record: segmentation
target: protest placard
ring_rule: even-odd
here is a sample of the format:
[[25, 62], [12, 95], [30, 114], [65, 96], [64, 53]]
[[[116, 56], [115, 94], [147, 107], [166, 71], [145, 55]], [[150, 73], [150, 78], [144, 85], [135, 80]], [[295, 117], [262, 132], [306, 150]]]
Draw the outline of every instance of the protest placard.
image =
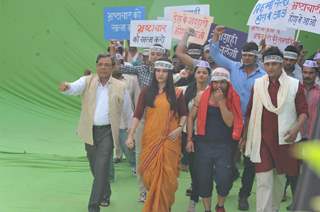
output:
[[259, 44], [261, 40], [265, 38], [266, 44], [266, 45], [273, 46], [277, 46], [279, 49], [284, 50], [287, 46], [292, 44], [295, 40], [295, 30], [293, 29], [287, 29], [283, 30], [267, 28], [252, 26], [250, 28], [249, 26], [248, 38], [248, 42], [253, 41]]
[[130, 42], [130, 46], [137, 47], [148, 48], [154, 44], [159, 44], [163, 46], [164, 48], [169, 49], [171, 48], [172, 36], [172, 22], [170, 21], [154, 20], [149, 20], [141, 21], [133, 20], [135, 21], [131, 21]]
[[170, 20], [172, 16], [173, 12], [186, 12], [195, 14], [200, 15], [204, 15], [209, 16], [210, 14], [210, 5], [206, 4], [201, 4], [197, 5], [191, 5], [175, 6], [165, 7], [164, 10], [164, 17], [166, 20]]
[[191, 37], [190, 37], [189, 41], [190, 43], [194, 43], [202, 45], [206, 42], [209, 32], [211, 24], [212, 23], [214, 18], [209, 16], [200, 15], [196, 15], [191, 13], [179, 12], [173, 12], [172, 16], [173, 28], [173, 38], [179, 39], [180, 41], [188, 28], [191, 28], [195, 30], [195, 36]]
[[104, 8], [104, 36], [105, 40], [127, 40], [129, 39], [130, 29], [130, 21], [133, 20], [144, 20], [145, 18], [145, 8], [143, 7], [112, 7], [108, 8]]
[[318, 0], [293, 0], [289, 6], [288, 10], [286, 26], [288, 27], [306, 31], [315, 33], [320, 34], [320, 1]]
[[252, 11], [248, 20], [247, 25], [252, 26], [266, 27], [267, 28], [282, 29], [287, 26], [285, 25], [286, 19], [287, 11], [290, 1], [288, 0], [259, 0], [256, 4]]
[[[240, 61], [241, 59], [241, 52], [242, 46], [246, 43], [248, 34], [244, 32], [234, 29], [226, 27], [225, 28], [224, 32], [221, 36], [219, 41], [220, 47], [220, 52], [225, 56], [232, 60], [236, 61]], [[208, 39], [211, 39], [211, 35], [214, 30], [216, 26], [216, 24], [212, 24], [209, 35]]]

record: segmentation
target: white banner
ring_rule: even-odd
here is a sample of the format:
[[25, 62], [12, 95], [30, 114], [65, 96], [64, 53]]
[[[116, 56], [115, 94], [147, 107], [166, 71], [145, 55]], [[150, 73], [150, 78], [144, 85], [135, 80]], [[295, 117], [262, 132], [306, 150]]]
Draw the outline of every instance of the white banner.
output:
[[130, 40], [130, 46], [136, 47], [147, 48], [151, 47], [154, 44], [161, 44], [164, 48], [169, 49], [171, 49], [172, 35], [172, 22], [170, 21], [154, 20], [134, 20], [136, 21], [131, 21]]
[[203, 45], [207, 40], [210, 29], [212, 23], [214, 18], [210, 16], [199, 15], [191, 14], [193, 13], [177, 12], [173, 12], [172, 16], [173, 28], [173, 38], [175, 38], [181, 40], [183, 36], [188, 28], [191, 28], [195, 30], [195, 36], [190, 37], [189, 42], [198, 44]]
[[288, 9], [287, 20], [286, 26], [288, 27], [306, 31], [315, 33], [320, 34], [320, 0], [293, 0]]
[[173, 12], [186, 12], [195, 14], [199, 15], [203, 15], [210, 16], [210, 5], [202, 4], [198, 4], [200, 5], [193, 5], [175, 6], [165, 7], [164, 10], [164, 17], [166, 20], [170, 20], [172, 16]]
[[283, 30], [267, 28], [252, 26], [250, 27], [249, 28], [248, 37], [247, 41], [249, 42], [252, 41], [258, 44], [259, 44], [261, 40], [265, 38], [266, 42], [266, 45], [273, 46], [277, 46], [279, 49], [284, 50], [287, 46], [292, 44], [295, 40], [295, 30], [293, 29], [289, 29]]
[[282, 29], [286, 27], [286, 20], [288, 11], [288, 7], [290, 3], [292, 0], [259, 0], [256, 4], [251, 13], [248, 20], [247, 25], [252, 26], [265, 27], [267, 28]]

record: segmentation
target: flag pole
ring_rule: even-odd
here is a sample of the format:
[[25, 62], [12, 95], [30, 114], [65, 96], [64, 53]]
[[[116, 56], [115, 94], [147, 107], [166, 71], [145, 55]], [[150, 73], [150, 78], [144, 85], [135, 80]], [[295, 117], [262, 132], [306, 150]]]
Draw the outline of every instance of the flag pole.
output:
[[300, 34], [300, 30], [297, 30], [296, 37], [295, 36], [295, 41], [298, 41]]

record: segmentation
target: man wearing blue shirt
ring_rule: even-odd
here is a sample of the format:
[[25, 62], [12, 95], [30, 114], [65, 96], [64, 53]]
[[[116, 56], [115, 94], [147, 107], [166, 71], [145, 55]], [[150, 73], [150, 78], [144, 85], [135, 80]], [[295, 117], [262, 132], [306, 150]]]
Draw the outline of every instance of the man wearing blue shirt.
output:
[[[240, 97], [243, 120], [245, 123], [245, 117], [248, 103], [251, 95], [251, 91], [253, 86], [256, 79], [259, 78], [265, 74], [264, 70], [258, 66], [258, 47], [256, 43], [252, 42], [247, 43], [243, 46], [242, 51], [242, 57], [241, 62], [236, 62], [231, 60], [224, 56], [220, 52], [219, 45], [219, 41], [220, 37], [224, 32], [224, 26], [217, 26], [214, 31], [210, 44], [210, 54], [214, 59], [217, 65], [221, 66], [229, 70], [230, 74], [231, 82]], [[255, 173], [255, 169], [254, 164], [249, 160], [251, 159], [244, 157], [244, 169], [241, 181], [242, 181], [242, 185], [239, 194], [239, 210], [249, 210], [249, 205], [247, 200], [250, 195], [252, 189]]]

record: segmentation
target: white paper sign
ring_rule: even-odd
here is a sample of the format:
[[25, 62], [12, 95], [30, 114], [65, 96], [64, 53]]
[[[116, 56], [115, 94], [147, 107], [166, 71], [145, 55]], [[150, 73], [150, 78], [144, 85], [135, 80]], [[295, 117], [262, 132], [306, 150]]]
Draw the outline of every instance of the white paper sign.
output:
[[151, 47], [154, 44], [161, 44], [164, 48], [169, 49], [171, 48], [172, 36], [172, 22], [170, 21], [154, 20], [133, 20], [135, 21], [131, 21], [130, 40], [130, 46], [136, 47], [147, 48]]
[[289, 6], [288, 10], [286, 26], [288, 27], [306, 31], [315, 33], [320, 34], [320, 0], [293, 0], [291, 4]]
[[166, 20], [170, 20], [171, 17], [173, 12], [184, 12], [193, 13], [199, 15], [203, 15], [210, 16], [210, 5], [202, 4], [198, 4], [200, 5], [191, 5], [177, 6], [165, 7], [164, 10], [164, 17]]
[[247, 25], [252, 26], [264, 27], [268, 28], [281, 29], [288, 27], [285, 24], [287, 16], [288, 8], [289, 5], [292, 0], [259, 0], [256, 4], [251, 13], [248, 20]]
[[253, 41], [259, 44], [261, 40], [265, 38], [266, 40], [266, 45], [273, 46], [277, 46], [279, 49], [284, 50], [287, 46], [292, 44], [295, 40], [295, 30], [293, 29], [289, 29], [283, 30], [267, 28], [253, 26], [249, 27], [248, 37], [247, 42]]
[[195, 30], [195, 36], [190, 37], [190, 38], [189, 42], [198, 44], [203, 45], [207, 40], [210, 29], [212, 23], [214, 18], [210, 16], [200, 15], [196, 15], [191, 13], [179, 12], [173, 12], [172, 20], [173, 24], [173, 38], [175, 38], [181, 40], [185, 33], [188, 28], [191, 28]]

